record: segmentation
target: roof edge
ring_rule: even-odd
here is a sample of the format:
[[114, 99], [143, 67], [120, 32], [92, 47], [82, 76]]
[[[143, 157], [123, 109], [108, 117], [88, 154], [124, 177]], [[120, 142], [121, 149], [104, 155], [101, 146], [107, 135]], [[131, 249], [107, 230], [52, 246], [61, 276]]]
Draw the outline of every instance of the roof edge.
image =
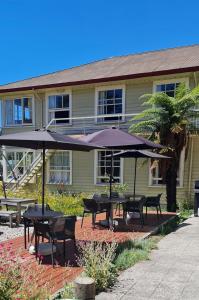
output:
[[138, 78], [155, 76], [162, 75], [177, 74], [181, 73], [199, 71], [199, 66], [193, 66], [195, 67], [191, 67], [166, 70], [149, 72], [142, 73], [136, 74], [123, 75], [110, 77], [105, 77], [94, 79], [83, 80], [79, 81], [69, 82], [56, 83], [40, 85], [35, 85], [24, 87], [14, 88], [0, 89], [0, 94], [11, 92], [23, 91], [40, 89], [57, 87], [70, 86], [83, 85], [95, 83], [106, 82], [122, 80], [134, 79]]

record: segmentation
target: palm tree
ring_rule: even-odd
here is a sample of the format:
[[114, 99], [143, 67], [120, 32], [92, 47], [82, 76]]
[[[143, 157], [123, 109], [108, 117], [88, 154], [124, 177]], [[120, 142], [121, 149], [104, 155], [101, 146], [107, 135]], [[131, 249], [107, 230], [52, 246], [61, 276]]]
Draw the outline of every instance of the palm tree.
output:
[[167, 210], [174, 213], [177, 209], [176, 200], [177, 174], [179, 166], [181, 152], [183, 148], [188, 146], [188, 139], [190, 131], [193, 127], [191, 119], [199, 117], [199, 113], [197, 109], [195, 109], [199, 103], [199, 86], [198, 86], [192, 90], [186, 88], [185, 84], [183, 83], [177, 87], [174, 97], [170, 97], [165, 93], [157, 93], [144, 95], [140, 97], [146, 101], [142, 105], [149, 107], [132, 119], [133, 123], [128, 130], [131, 132], [147, 135], [149, 139], [157, 141], [166, 147], [166, 154], [172, 158], [165, 161], [161, 166], [161, 172], [163, 175], [163, 180], [166, 185], [167, 203]]

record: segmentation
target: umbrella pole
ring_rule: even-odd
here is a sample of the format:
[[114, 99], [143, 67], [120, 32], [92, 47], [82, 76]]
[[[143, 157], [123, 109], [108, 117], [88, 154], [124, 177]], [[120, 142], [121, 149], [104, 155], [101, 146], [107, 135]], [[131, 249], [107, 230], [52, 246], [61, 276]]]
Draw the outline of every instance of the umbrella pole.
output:
[[135, 199], [135, 193], [136, 183], [137, 169], [137, 156], [135, 159], [134, 172], [134, 201]]
[[110, 195], [109, 196], [111, 200], [112, 197], [112, 185], [113, 171], [113, 151], [111, 151], [111, 163], [110, 178]]
[[43, 147], [42, 156], [43, 163], [42, 174], [42, 215], [44, 215], [44, 207], [45, 191], [45, 147]]

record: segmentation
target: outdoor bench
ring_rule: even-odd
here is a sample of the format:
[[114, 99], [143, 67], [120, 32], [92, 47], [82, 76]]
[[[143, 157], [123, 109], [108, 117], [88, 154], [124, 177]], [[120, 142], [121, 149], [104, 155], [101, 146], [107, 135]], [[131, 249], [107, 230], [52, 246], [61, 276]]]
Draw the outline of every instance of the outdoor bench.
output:
[[[0, 210], [0, 217], [8, 218], [9, 220], [9, 224], [11, 229], [13, 225], [13, 218], [15, 218], [17, 220], [18, 212], [16, 211], [10, 211], [4, 210]], [[17, 225], [17, 221], [16, 222]]]

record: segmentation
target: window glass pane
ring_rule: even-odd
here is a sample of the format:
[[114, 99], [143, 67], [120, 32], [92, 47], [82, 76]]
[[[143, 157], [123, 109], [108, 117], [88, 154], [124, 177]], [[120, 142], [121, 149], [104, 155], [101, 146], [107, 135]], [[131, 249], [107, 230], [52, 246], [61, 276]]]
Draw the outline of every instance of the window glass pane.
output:
[[62, 108], [62, 96], [61, 95], [57, 95], [56, 98], [56, 108]]
[[156, 88], [156, 92], [165, 92], [165, 84], [161, 84], [163, 85], [157, 85]]
[[55, 96], [49, 96], [49, 108], [52, 109], [50, 108], [55, 108], [56, 107], [55, 104]]
[[21, 99], [15, 99], [14, 102], [14, 124], [22, 124], [22, 104]]
[[[69, 111], [55, 111], [55, 112], [54, 114], [56, 119], [67, 118], [69, 118]], [[56, 120], [56, 124], [58, 124], [69, 123], [69, 119], [67, 120]]]
[[6, 125], [12, 125], [13, 123], [13, 101], [11, 100], [6, 100]]
[[166, 92], [169, 91], [170, 91], [173, 90], [171, 91], [175, 90], [175, 83], [170, 83], [172, 84], [166, 84]]
[[23, 104], [24, 102], [23, 113], [23, 122], [26, 123], [32, 123], [32, 99], [28, 98], [24, 98], [23, 101], [24, 101]]
[[63, 107], [65, 108], [69, 108], [69, 95], [63, 95]]
[[113, 99], [114, 97], [114, 90], [108, 90], [107, 93], [107, 99]]
[[116, 89], [115, 92], [115, 98], [122, 98], [122, 89]]

